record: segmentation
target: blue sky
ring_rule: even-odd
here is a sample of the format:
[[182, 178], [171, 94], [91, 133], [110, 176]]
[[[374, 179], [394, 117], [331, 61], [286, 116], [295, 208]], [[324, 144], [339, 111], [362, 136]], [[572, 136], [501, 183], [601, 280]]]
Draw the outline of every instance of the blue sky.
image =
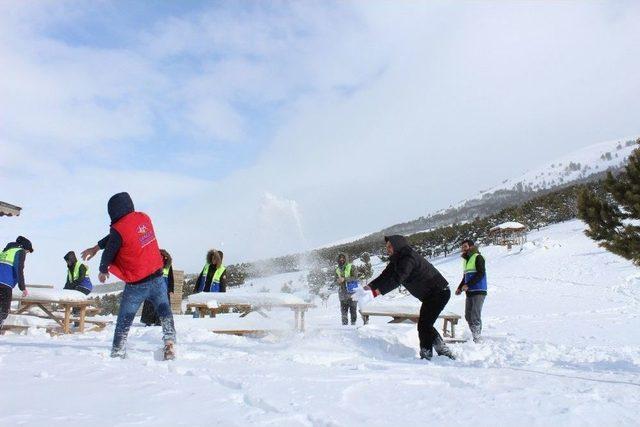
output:
[[229, 263], [307, 249], [424, 215], [454, 203], [539, 164], [586, 145], [640, 133], [635, 111], [640, 95], [640, 58], [636, 55], [640, 9], [637, 2], [266, 2], [115, 2], [46, 1], [0, 3], [0, 171], [1, 199], [24, 206], [23, 217], [0, 223], [0, 237], [7, 241], [19, 232], [32, 238], [39, 249], [30, 260], [29, 273], [38, 281], [57, 281], [61, 256], [70, 249], [81, 250], [107, 232], [106, 200], [115, 192], [129, 190], [140, 209], [152, 214], [162, 243], [186, 271], [197, 271], [208, 247], [224, 248]]

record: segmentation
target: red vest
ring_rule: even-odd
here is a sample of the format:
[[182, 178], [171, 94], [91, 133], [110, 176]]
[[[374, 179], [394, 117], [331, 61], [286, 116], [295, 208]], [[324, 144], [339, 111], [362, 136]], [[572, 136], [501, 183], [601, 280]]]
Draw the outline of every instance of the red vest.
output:
[[132, 212], [123, 217], [111, 226], [121, 235], [122, 245], [113, 262], [109, 267], [110, 272], [127, 283], [137, 282], [151, 275], [163, 267], [163, 262], [151, 220], [146, 214], [139, 212]]

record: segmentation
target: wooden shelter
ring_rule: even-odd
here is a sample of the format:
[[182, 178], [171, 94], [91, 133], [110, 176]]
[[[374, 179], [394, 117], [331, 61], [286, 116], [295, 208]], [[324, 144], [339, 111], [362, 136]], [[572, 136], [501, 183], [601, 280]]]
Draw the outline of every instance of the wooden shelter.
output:
[[490, 229], [489, 234], [494, 244], [505, 246], [507, 246], [510, 250], [513, 245], [523, 245], [527, 240], [527, 234], [528, 228], [523, 224], [516, 222], [505, 222], [507, 223], [500, 224]]
[[0, 217], [3, 216], [19, 216], [22, 208], [5, 202], [0, 201]]

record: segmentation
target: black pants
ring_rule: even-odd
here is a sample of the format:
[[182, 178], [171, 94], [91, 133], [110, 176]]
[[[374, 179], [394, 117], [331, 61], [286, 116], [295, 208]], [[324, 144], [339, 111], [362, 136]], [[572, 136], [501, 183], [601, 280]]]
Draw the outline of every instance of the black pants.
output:
[[438, 318], [438, 317], [450, 299], [451, 293], [448, 288], [445, 290], [431, 295], [423, 301], [420, 311], [420, 317], [418, 323], [418, 331], [421, 348], [433, 349], [434, 341], [442, 339], [439, 333], [435, 328], [434, 325]]
[[11, 302], [12, 298], [12, 288], [4, 285], [0, 285], [0, 328], [6, 319], [10, 311]]
[[357, 301], [350, 299], [340, 301], [341, 308], [342, 324], [347, 326], [348, 322], [348, 315], [350, 311], [350, 319], [352, 325], [356, 323], [357, 317]]
[[[153, 325], [157, 326], [161, 326], [160, 318], [155, 309], [151, 301], [149, 300], [145, 300], [142, 310], [141, 317], [141, 323], [143, 323], [147, 326], [151, 326]], [[170, 303], [171, 301], [170, 293], [167, 293], [169, 301]]]

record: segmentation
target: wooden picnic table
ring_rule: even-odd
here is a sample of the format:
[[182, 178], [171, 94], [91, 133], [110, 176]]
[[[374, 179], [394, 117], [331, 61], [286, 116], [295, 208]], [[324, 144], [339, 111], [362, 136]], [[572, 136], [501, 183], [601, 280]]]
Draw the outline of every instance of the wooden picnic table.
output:
[[[383, 316], [392, 317], [392, 320], [387, 323], [401, 323], [406, 321], [410, 321], [414, 323], [418, 323], [419, 317], [419, 313], [407, 312], [391, 312], [382, 310], [376, 311], [375, 309], [369, 310], [360, 310], [361, 315], [372, 316]], [[443, 337], [451, 338], [451, 341], [461, 341], [456, 338], [456, 332], [455, 327], [461, 319], [461, 316], [450, 312], [440, 313], [439, 319], [443, 319]]]
[[236, 309], [241, 313], [239, 317], [245, 317], [250, 313], [255, 312], [266, 318], [270, 317], [264, 312], [273, 308], [290, 308], [294, 313], [294, 330], [301, 332], [305, 332], [305, 317], [306, 311], [316, 305], [309, 303], [299, 303], [291, 304], [287, 303], [279, 304], [274, 303], [270, 304], [241, 304], [225, 303], [213, 305], [206, 303], [192, 303], [187, 303], [187, 309], [195, 310], [199, 313], [200, 317], [206, 317], [208, 313], [210, 317], [214, 317], [223, 310]]
[[[87, 307], [93, 303], [89, 300], [83, 301], [70, 301], [62, 300], [56, 301], [41, 299], [22, 298], [18, 309], [14, 314], [20, 314], [24, 313], [33, 307], [40, 308], [46, 314], [46, 318], [51, 319], [61, 326], [63, 333], [67, 334], [71, 333], [70, 321], [75, 320], [71, 315], [72, 309], [79, 308], [78, 325], [78, 331], [82, 333], [85, 331], [85, 323]], [[62, 318], [54, 315], [52, 308], [53, 303], [64, 309], [64, 317]]]

